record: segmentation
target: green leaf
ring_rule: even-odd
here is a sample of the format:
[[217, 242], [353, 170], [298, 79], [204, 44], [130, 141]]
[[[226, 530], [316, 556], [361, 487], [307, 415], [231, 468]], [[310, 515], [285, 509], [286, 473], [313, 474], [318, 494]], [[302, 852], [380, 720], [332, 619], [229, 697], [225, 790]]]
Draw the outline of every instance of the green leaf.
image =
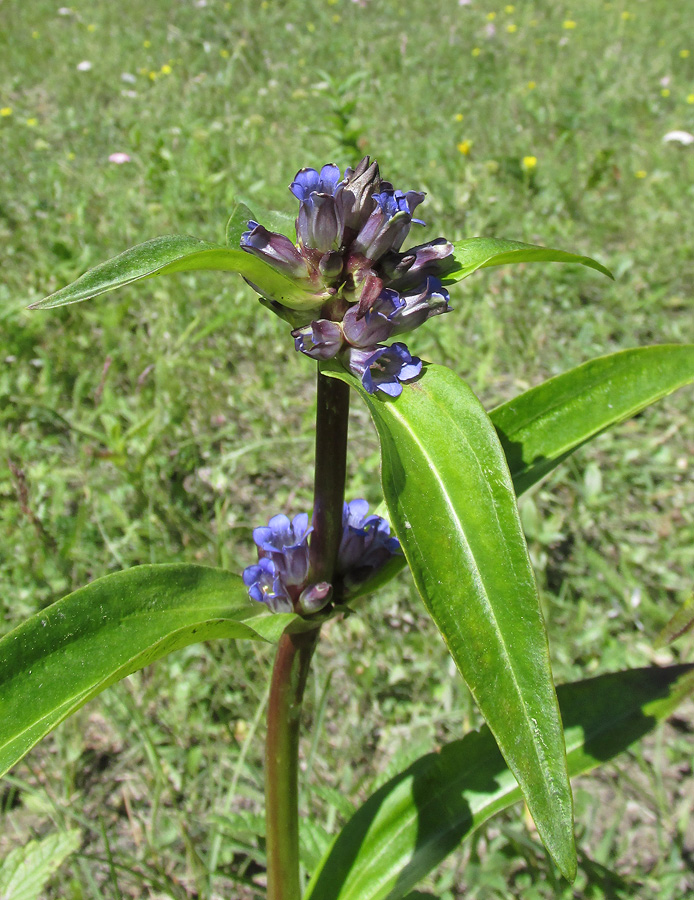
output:
[[517, 509], [512, 482], [498, 437], [482, 406], [465, 382], [444, 366], [428, 365], [420, 382], [405, 386], [396, 401], [365, 393], [357, 379], [330, 363], [323, 368], [358, 389], [371, 411], [381, 442], [383, 488], [391, 519], [424, 602], [520, 784], [545, 845], [567, 877], [574, 877], [576, 861], [572, 827], [572, 798], [565, 762], [563, 737], [550, 666], [547, 638], [535, 580]]
[[47, 297], [30, 305], [29, 309], [48, 309], [86, 300], [142, 279], [160, 275], [193, 270], [216, 270], [234, 272], [250, 280], [265, 294], [293, 309], [309, 309], [320, 305], [320, 301], [257, 257], [240, 249], [229, 249], [185, 235], [172, 235], [157, 238], [138, 245], [88, 271], [71, 284]]
[[240, 245], [240, 241], [242, 234], [248, 231], [248, 222], [255, 219], [255, 215], [245, 203], [237, 202], [232, 210], [231, 214], [226, 226], [225, 238], [227, 246], [234, 249], [238, 249]]
[[526, 490], [554, 468], [577, 448], [612, 425], [634, 415], [652, 403], [684, 385], [694, 382], [694, 345], [658, 345], [627, 350], [595, 359], [545, 382], [493, 410], [490, 415], [506, 454], [517, 494]]
[[455, 283], [467, 277], [479, 268], [527, 262], [558, 262], [579, 264], [596, 270], [613, 279], [613, 275], [605, 266], [589, 257], [523, 243], [516, 241], [477, 237], [453, 242], [454, 251], [446, 272], [442, 280], [444, 284]]
[[[378, 790], [354, 815], [335, 840], [312, 879], [304, 900], [399, 900], [490, 816], [522, 799], [520, 789], [503, 760], [488, 728], [484, 728], [421, 758]], [[565, 732], [569, 773], [573, 777], [586, 773], [624, 750], [666, 718], [694, 688], [694, 665], [635, 670], [606, 675], [557, 688]]]
[[308, 622], [293, 614], [272, 615], [264, 605], [251, 601], [240, 577], [223, 570], [184, 564], [142, 566], [100, 578], [34, 615], [0, 640], [0, 776], [60, 722], [109, 685], [165, 655], [188, 644], [219, 637], [277, 641], [287, 627], [301, 630], [314, 627], [318, 619]]
[[81, 833], [76, 829], [50, 834], [40, 840], [31, 840], [25, 846], [11, 851], [0, 864], [0, 897], [4, 900], [39, 900], [50, 878], [70, 855], [79, 848], [81, 841]]

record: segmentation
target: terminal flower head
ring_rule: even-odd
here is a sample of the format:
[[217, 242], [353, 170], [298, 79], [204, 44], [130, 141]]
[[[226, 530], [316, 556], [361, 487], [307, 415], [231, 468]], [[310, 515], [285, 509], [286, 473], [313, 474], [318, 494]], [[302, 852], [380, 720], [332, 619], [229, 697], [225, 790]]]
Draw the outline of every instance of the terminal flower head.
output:
[[345, 169], [344, 176], [333, 162], [318, 169], [307, 167], [298, 171], [289, 188], [300, 204], [296, 221], [296, 243], [282, 234], [272, 232], [253, 219], [240, 239], [241, 248], [266, 263], [295, 286], [299, 297], [296, 303], [291, 293], [276, 298], [263, 293], [263, 303], [291, 324], [296, 349], [318, 361], [338, 357], [352, 372], [358, 372], [366, 389], [398, 396], [402, 384], [421, 372], [421, 363], [400, 343], [387, 348], [383, 343], [398, 334], [413, 330], [432, 316], [449, 311], [448, 294], [442, 283], [454, 246], [442, 238], [401, 251], [413, 225], [425, 224], [414, 215], [426, 196], [421, 191], [397, 189], [381, 177], [378, 164], [367, 156], [354, 168]]

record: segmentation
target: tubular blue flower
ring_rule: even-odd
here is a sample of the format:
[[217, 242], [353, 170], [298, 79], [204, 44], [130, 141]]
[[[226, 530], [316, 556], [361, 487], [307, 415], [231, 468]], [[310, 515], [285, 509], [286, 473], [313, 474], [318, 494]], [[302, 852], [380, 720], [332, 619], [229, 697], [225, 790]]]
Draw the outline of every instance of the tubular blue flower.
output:
[[417, 357], [412, 357], [406, 345], [400, 342], [396, 342], [389, 347], [377, 347], [375, 351], [350, 348], [344, 355], [347, 368], [360, 378], [365, 389], [369, 393], [380, 391], [391, 397], [398, 397], [402, 391], [402, 383], [410, 381], [418, 377], [422, 368], [422, 361]]
[[343, 344], [343, 332], [339, 323], [321, 318], [291, 332], [295, 340], [295, 349], [316, 360], [327, 360], [337, 355]]
[[364, 581], [389, 561], [392, 556], [402, 554], [398, 539], [390, 534], [390, 526], [386, 520], [376, 515], [368, 515], [368, 502], [362, 498], [344, 504], [342, 524], [343, 530], [338, 553], [337, 570], [345, 585], [352, 586]]
[[301, 201], [298, 216], [296, 220], [296, 231], [301, 246], [316, 250], [324, 254], [339, 247], [342, 241], [343, 231], [343, 224], [340, 207], [336, 202], [336, 198], [328, 193], [311, 192], [306, 199]]
[[274, 613], [284, 613], [293, 611], [292, 601], [280, 576], [275, 562], [269, 558], [261, 558], [257, 564], [247, 567], [244, 571], [242, 576], [244, 583], [248, 588], [249, 596], [255, 601], [265, 603]]
[[280, 514], [271, 518], [268, 525], [255, 528], [253, 532], [253, 538], [259, 550], [259, 556], [269, 558], [275, 564], [278, 575], [285, 586], [298, 585], [304, 582], [308, 575], [309, 565], [308, 535], [314, 530], [308, 524], [308, 514], [296, 515], [291, 522], [287, 516]]

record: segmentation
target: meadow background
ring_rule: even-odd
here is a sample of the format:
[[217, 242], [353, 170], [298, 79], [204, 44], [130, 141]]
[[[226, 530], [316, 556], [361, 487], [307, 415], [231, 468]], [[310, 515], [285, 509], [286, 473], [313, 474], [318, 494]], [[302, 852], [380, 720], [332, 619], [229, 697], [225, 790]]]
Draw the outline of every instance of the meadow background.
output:
[[[240, 570], [254, 559], [250, 530], [276, 511], [307, 511], [311, 505], [314, 366], [294, 351], [286, 324], [268, 314], [240, 278], [199, 272], [149, 281], [93, 301], [50, 312], [27, 312], [24, 307], [136, 242], [175, 231], [221, 242], [234, 200], [294, 212], [287, 186], [298, 168], [333, 161], [344, 167], [369, 152], [397, 187], [427, 191], [421, 239], [486, 235], [535, 242], [596, 256], [617, 275], [614, 283], [578, 266], [532, 265], [480, 272], [451, 290], [454, 311], [410, 336], [410, 350], [459, 371], [489, 407], [592, 356], [640, 344], [693, 341], [694, 149], [661, 140], [672, 129], [694, 130], [694, 43], [689, 0], [502, 4], [488, 0], [322, 0], [87, 2], [68, 8], [42, 0], [0, 1], [0, 237], [0, 630], [4, 633], [23, 618], [95, 577], [143, 562], [188, 561]], [[34, 836], [78, 826], [83, 843], [51, 881], [45, 898], [261, 898], [263, 865], [261, 753], [271, 647], [218, 642], [182, 650], [111, 689], [63, 725], [13, 770], [0, 789], [0, 857]], [[694, 430], [691, 391], [684, 390], [578, 452], [520, 503], [549, 627], [557, 681], [692, 656], [691, 638], [657, 654], [651, 646], [659, 629], [691, 592], [694, 560]], [[477, 725], [477, 714], [405, 573], [347, 620], [326, 627], [309, 687], [303, 762], [306, 866], [371, 788], [415, 757]], [[691, 705], [636, 750], [575, 784], [580, 875], [572, 889], [558, 880], [522, 807], [491, 821], [422, 886], [438, 898], [680, 898], [694, 895], [694, 741]], [[377, 442], [366, 409], [353, 398], [348, 495], [380, 502]]]

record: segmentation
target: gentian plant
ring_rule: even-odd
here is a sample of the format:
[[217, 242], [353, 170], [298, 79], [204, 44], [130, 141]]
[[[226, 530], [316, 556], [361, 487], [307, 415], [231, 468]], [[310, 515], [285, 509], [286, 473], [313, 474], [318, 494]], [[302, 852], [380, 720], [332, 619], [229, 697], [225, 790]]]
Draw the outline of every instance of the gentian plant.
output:
[[[278, 214], [258, 215], [239, 203], [228, 224], [226, 247], [179, 235], [146, 242], [103, 264], [32, 307], [47, 309], [91, 298], [141, 279], [193, 269], [225, 270], [240, 274], [260, 296], [260, 302], [287, 323], [287, 338], [317, 371], [316, 454], [313, 511], [282, 510], [252, 532], [259, 559], [241, 574], [195, 565], [146, 565], [101, 578], [38, 613], [0, 640], [0, 772], [4, 773], [61, 721], [111, 683], [181, 646], [215, 637], [269, 641], [278, 645], [269, 694], [265, 764], [267, 895], [271, 900], [394, 900], [408, 895], [418, 881], [493, 813], [523, 797], [551, 857], [568, 880], [577, 873], [570, 778], [617, 754], [669, 713], [694, 684], [691, 665], [627, 671], [555, 688], [538, 592], [515, 500], [586, 441], [694, 379], [694, 345], [650, 346], [593, 359], [486, 412], [470, 387], [452, 369], [413, 357], [402, 338], [426, 321], [450, 311], [448, 287], [484, 267], [539, 261], [578, 263], [609, 275], [603, 265], [587, 257], [511, 241], [480, 238], [453, 241], [441, 238], [406, 246], [425, 194], [397, 189], [381, 178], [377, 163], [367, 158], [343, 173], [333, 164], [299, 170], [289, 188], [299, 204], [294, 233], [269, 230], [261, 220], [285, 222]], [[418, 760], [375, 792], [349, 820], [302, 886], [299, 867], [298, 756], [301, 707], [311, 659], [323, 625], [353, 610], [356, 599], [378, 588], [407, 564], [425, 605], [488, 725]], [[381, 440], [383, 493], [391, 525], [358, 497], [344, 501], [350, 391], [366, 402]]]

